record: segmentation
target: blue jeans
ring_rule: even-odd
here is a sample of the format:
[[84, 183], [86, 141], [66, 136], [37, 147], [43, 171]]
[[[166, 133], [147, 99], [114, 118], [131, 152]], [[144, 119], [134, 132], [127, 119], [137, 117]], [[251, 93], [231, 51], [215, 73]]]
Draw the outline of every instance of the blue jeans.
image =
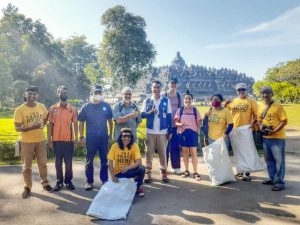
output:
[[106, 182], [108, 179], [108, 167], [107, 162], [108, 146], [108, 138], [102, 138], [90, 136], [91, 137], [88, 136], [86, 140], [87, 153], [86, 158], [86, 164], [85, 168], [86, 180], [87, 183], [94, 183], [93, 172], [94, 174], [94, 168], [93, 166], [94, 158], [97, 152], [99, 152], [100, 162], [101, 160], [100, 177], [102, 183]]
[[174, 127], [172, 129], [172, 137], [170, 141], [168, 143], [166, 151], [167, 162], [168, 164], [169, 156], [170, 156], [171, 165], [173, 169], [180, 169], [180, 155], [179, 138], [177, 133], [177, 129], [178, 128]]
[[131, 169], [124, 173], [119, 173], [115, 175], [116, 177], [121, 178], [134, 178], [135, 182], [137, 182], [137, 188], [138, 188], [142, 185], [145, 173], [145, 166], [142, 165], [135, 168]]
[[273, 182], [274, 185], [280, 188], [285, 188], [284, 175], [285, 177], [285, 139], [263, 138], [263, 142], [264, 156], [267, 166], [268, 173], [269, 177]]

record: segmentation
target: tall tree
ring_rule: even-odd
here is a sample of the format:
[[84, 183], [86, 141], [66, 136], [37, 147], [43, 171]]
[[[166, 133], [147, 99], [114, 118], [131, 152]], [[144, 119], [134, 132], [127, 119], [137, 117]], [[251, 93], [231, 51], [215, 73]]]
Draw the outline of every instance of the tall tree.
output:
[[131, 86], [135, 86], [139, 78], [150, 69], [156, 54], [152, 44], [147, 40], [147, 36], [145, 31], [146, 23], [144, 19], [140, 16], [133, 15], [132, 13], [127, 12], [123, 6], [118, 5], [107, 10], [101, 17], [101, 24], [105, 26], [104, 36], [99, 51], [99, 63], [105, 74], [113, 78], [113, 87], [119, 87], [125, 84]]
[[87, 65], [91, 63], [97, 63], [97, 53], [96, 55], [97, 50], [94, 46], [87, 43], [86, 38], [86, 37], [82, 35], [83, 36], [73, 36], [68, 39], [63, 43], [64, 45], [64, 52], [68, 62], [69, 67], [72, 71], [73, 72], [75, 77], [76, 77], [76, 83], [77, 91], [83, 93], [84, 96], [87, 97], [89, 92], [89, 81], [86, 75], [84, 70]]

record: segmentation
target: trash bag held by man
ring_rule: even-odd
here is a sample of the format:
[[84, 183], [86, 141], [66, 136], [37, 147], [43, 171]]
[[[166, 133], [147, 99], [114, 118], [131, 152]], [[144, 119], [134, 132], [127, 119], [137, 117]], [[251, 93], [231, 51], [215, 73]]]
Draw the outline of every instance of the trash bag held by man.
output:
[[229, 134], [232, 147], [233, 151], [236, 161], [237, 172], [240, 173], [253, 172], [263, 170], [265, 167], [263, 161], [260, 159], [256, 149], [251, 128], [250, 125], [245, 125], [239, 127], [235, 129]]

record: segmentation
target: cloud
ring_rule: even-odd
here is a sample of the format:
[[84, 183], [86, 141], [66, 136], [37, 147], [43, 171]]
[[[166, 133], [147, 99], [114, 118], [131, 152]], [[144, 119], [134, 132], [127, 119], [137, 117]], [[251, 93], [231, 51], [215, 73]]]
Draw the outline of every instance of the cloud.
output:
[[216, 43], [205, 46], [208, 49], [232, 48], [253, 47], [266, 47], [279, 46], [296, 45], [300, 44], [300, 28], [299, 24], [300, 18], [300, 6], [292, 9], [285, 12], [272, 20], [261, 23], [255, 26], [244, 29], [232, 35], [234, 38], [239, 40], [225, 43]]
[[299, 28], [300, 14], [300, 6], [297, 7], [287, 11], [281, 15], [274, 19], [270, 21], [264, 22], [253, 27], [249, 28], [246, 29], [239, 32], [241, 34], [248, 34], [261, 32], [272, 31], [285, 31], [288, 29], [297, 29]]

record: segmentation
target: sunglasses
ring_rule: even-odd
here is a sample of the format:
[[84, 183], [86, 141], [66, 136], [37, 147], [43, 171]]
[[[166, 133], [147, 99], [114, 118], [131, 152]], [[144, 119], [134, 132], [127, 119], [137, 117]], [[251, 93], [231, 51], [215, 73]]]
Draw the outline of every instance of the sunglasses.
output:
[[237, 90], [238, 92], [242, 91], [246, 91], [246, 89], [242, 88], [241, 88]]
[[131, 140], [132, 136], [131, 135], [127, 135], [125, 134], [121, 136], [124, 138], [130, 138]]

